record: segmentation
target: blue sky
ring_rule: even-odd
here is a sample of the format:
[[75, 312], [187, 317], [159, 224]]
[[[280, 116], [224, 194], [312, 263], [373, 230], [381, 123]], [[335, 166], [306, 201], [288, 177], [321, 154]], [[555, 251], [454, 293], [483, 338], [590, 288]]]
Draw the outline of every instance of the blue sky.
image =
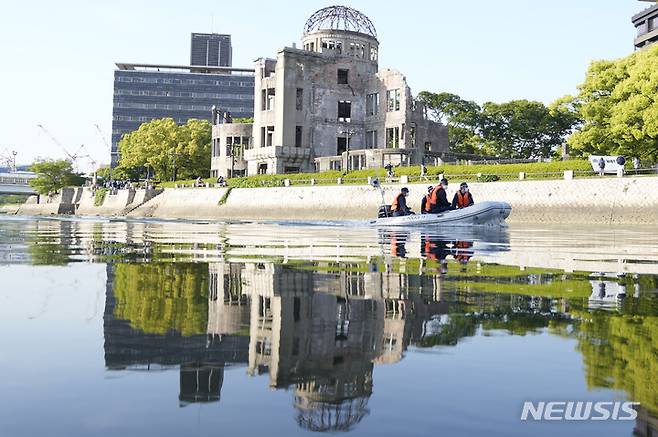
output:
[[[113, 73], [115, 61], [184, 64], [189, 62], [190, 33], [214, 31], [233, 34], [234, 66], [251, 66], [254, 59], [261, 56], [274, 56], [277, 49], [299, 41], [305, 21], [314, 11], [332, 3], [318, 0], [294, 1], [180, 1], [115, 0], [109, 1], [39, 1], [5, 2], [0, 13], [0, 49], [2, 64], [0, 79], [0, 152], [5, 148], [18, 150], [18, 163], [30, 163], [36, 157], [61, 157], [65, 155], [35, 126], [41, 122], [70, 150], [84, 144], [97, 161], [108, 162], [110, 156], [93, 126], [98, 123], [108, 136], [111, 130]], [[636, 0], [470, 0], [451, 0], [388, 2], [369, 0], [355, 0], [342, 3], [360, 10], [371, 18], [377, 30], [380, 43], [380, 68], [396, 68], [405, 74], [414, 93], [424, 90], [453, 92], [479, 102], [526, 98], [549, 103], [562, 95], [575, 92], [591, 60], [620, 58], [633, 52], [634, 29], [630, 21], [631, 15], [650, 5]]]

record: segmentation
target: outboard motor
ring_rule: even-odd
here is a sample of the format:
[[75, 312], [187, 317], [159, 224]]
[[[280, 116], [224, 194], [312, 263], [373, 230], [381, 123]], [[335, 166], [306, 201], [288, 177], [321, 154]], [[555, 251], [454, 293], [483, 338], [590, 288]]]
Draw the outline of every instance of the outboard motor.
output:
[[379, 190], [382, 198], [382, 204], [379, 208], [378, 214], [378, 218], [392, 217], [391, 206], [384, 204], [385, 200], [384, 191], [380, 183], [378, 178], [373, 178], [370, 183], [373, 187]]
[[378, 214], [378, 218], [392, 217], [391, 206], [389, 205], [381, 205], [379, 208]]

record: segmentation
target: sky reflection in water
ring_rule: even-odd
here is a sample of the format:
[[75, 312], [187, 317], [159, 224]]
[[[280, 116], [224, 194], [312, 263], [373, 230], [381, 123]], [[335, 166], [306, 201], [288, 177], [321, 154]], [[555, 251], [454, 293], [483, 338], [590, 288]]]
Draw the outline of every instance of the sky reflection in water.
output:
[[[405, 232], [336, 225], [306, 226], [276, 223], [192, 223], [91, 220], [33, 220], [4, 218], [0, 220], [0, 308], [1, 380], [0, 435], [64, 434], [75, 435], [302, 434], [308, 432], [347, 432], [357, 435], [555, 435], [623, 435], [655, 433], [658, 413], [658, 294], [658, 237], [650, 230], [607, 229], [590, 232], [572, 228], [526, 228]], [[638, 419], [631, 422], [539, 423], [519, 421], [524, 400], [627, 400], [641, 402]]]

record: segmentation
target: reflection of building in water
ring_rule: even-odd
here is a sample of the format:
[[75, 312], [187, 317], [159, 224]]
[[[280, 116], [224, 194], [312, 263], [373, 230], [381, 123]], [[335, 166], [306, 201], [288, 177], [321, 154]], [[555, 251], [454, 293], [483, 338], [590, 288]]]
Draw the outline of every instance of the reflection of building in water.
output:
[[236, 334], [247, 329], [249, 322], [249, 301], [243, 291], [241, 275], [243, 265], [224, 263], [210, 263], [209, 268], [208, 324], [207, 331], [209, 335], [225, 335]]
[[626, 284], [615, 275], [593, 274], [590, 277], [590, 283], [592, 287], [592, 292], [588, 301], [588, 305], [590, 309], [607, 309], [611, 310], [618, 309], [626, 296]]
[[[361, 266], [316, 265], [312, 271], [265, 262], [240, 264], [220, 263], [210, 264], [207, 270], [193, 264], [175, 266], [175, 282], [166, 293], [153, 292], [153, 286], [172, 270], [134, 263], [117, 273], [118, 267], [109, 264], [105, 316], [105, 358], [107, 367], [112, 370], [133, 369], [151, 370], [171, 366], [180, 366], [180, 404], [219, 401], [226, 364], [247, 363], [250, 374], [269, 373], [270, 385], [277, 388], [294, 387], [298, 423], [309, 430], [347, 430], [368, 414], [367, 403], [373, 389], [373, 364], [394, 363], [401, 359], [413, 335], [422, 335], [422, 318], [445, 311], [444, 305], [432, 300], [439, 295], [440, 283], [430, 276], [410, 276], [381, 269], [374, 264], [365, 273]], [[187, 299], [173, 306], [174, 314], [168, 314], [166, 325], [117, 319], [116, 314], [152, 319], [158, 312], [144, 316], [140, 309], [145, 305], [159, 308], [168, 306], [171, 299]], [[186, 336], [179, 333], [180, 318], [197, 318], [201, 324]], [[201, 295], [198, 285], [207, 283], [207, 297]], [[123, 310], [117, 313], [117, 305]]]
[[347, 430], [367, 415], [367, 400], [372, 393], [372, 362], [380, 353], [384, 308], [382, 299], [345, 294], [344, 287], [334, 287], [334, 293], [314, 292], [316, 281], [322, 281], [321, 275], [307, 271], [290, 269], [280, 265], [266, 264], [246, 265], [244, 273], [245, 286], [252, 299], [250, 332], [249, 371], [257, 374], [269, 369], [271, 387], [285, 387], [295, 384], [295, 406], [298, 412], [297, 419], [300, 426], [313, 430]]
[[636, 423], [633, 432], [633, 436], [640, 437], [649, 437], [658, 436], [658, 419], [653, 415], [645, 408], [640, 405], [637, 408], [638, 415], [636, 419]]
[[436, 283], [431, 277], [414, 277], [392, 272], [378, 272], [375, 265], [369, 272], [356, 271], [343, 267], [334, 272], [329, 264], [316, 266], [315, 271], [300, 270], [269, 263], [246, 264], [242, 276], [243, 292], [250, 296], [251, 304], [249, 372], [253, 374], [269, 372], [271, 387], [284, 388], [294, 384], [298, 425], [311, 430], [333, 431], [349, 429], [368, 414], [367, 401], [372, 393], [374, 364], [393, 363], [400, 360], [409, 342], [414, 328], [415, 312], [426, 315], [446, 309], [436, 303], [424, 300], [423, 295], [408, 296], [410, 287], [427, 290], [425, 298], [436, 295]]
[[189, 363], [191, 364], [182, 364], [180, 368], [180, 389], [179, 396], [180, 406], [185, 406], [191, 403], [208, 402], [220, 401], [220, 394], [224, 376], [224, 366], [211, 364]]
[[[249, 338], [245, 336], [231, 335], [234, 331], [221, 329], [217, 330], [209, 325], [222, 326], [217, 320], [209, 319], [208, 332], [224, 334], [220, 337], [215, 335], [196, 334], [185, 336], [174, 330], [170, 330], [165, 333], [150, 333], [131, 327], [131, 321], [116, 319], [116, 304], [115, 275], [116, 265], [107, 264], [106, 301], [104, 319], [105, 363], [108, 370], [142, 370], [153, 371], [180, 366], [180, 386], [179, 399], [181, 407], [193, 402], [210, 402], [219, 401], [225, 366], [247, 363]], [[166, 305], [167, 296], [162, 295], [162, 302], [152, 302], [152, 305]], [[185, 270], [179, 270], [181, 275], [185, 275]], [[199, 270], [189, 270], [197, 274]], [[131, 305], [130, 301], [123, 304]]]

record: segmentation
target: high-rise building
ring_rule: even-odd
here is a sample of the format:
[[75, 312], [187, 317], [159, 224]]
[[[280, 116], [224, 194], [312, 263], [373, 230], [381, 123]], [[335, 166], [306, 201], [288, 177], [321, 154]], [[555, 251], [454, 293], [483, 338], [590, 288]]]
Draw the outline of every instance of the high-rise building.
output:
[[634, 43], [636, 49], [640, 49], [643, 47], [653, 43], [658, 42], [658, 1], [654, 0], [639, 0], [646, 2], [653, 3], [653, 5], [645, 9], [632, 17], [632, 22], [637, 31]]
[[200, 33], [191, 33], [191, 42], [190, 65], [199, 66], [221, 66], [228, 67], [232, 66], [232, 52], [231, 35], [211, 33], [212, 34]]
[[[211, 120], [211, 110], [214, 105], [218, 111], [230, 113], [232, 117], [252, 117], [254, 104], [254, 68], [231, 68], [231, 35], [205, 34], [192, 34], [191, 66], [130, 63], [117, 63], [114, 78], [111, 163], [113, 167], [117, 165], [119, 158], [118, 144], [124, 134], [137, 130], [142, 123], [155, 119], [169, 117], [174, 119], [177, 124], [184, 124], [191, 118]], [[197, 46], [202, 48], [203, 53], [195, 51]], [[207, 37], [205, 44], [202, 37]]]

